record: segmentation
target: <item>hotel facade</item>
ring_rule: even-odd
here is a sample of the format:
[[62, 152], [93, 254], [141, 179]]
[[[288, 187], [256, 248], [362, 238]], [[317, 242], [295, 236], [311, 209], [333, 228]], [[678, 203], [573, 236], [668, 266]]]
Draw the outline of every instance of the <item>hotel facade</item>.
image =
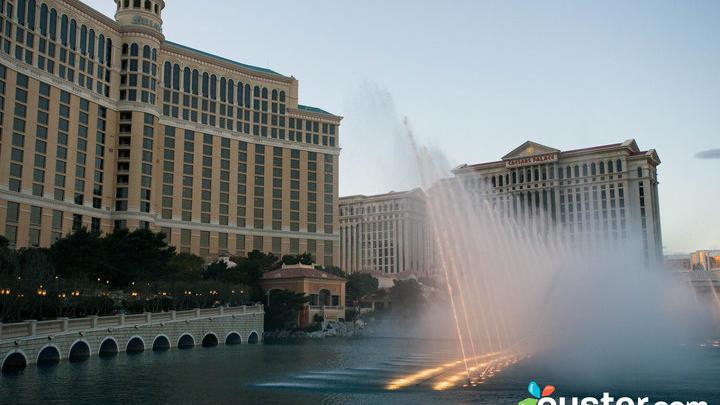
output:
[[246, 65], [167, 41], [162, 32], [164, 0], [116, 0], [117, 10], [113, 20], [77, 0], [0, 0], [0, 231], [14, 247], [45, 246], [80, 227], [104, 234], [119, 228], [146, 228], [166, 233], [169, 243], [180, 250], [201, 255], [228, 254], [243, 255], [254, 249], [279, 254], [311, 252], [322, 265], [338, 264], [340, 255], [338, 209], [339, 116], [298, 103], [298, 80], [267, 69]]
[[654, 149], [642, 151], [633, 139], [621, 143], [564, 151], [529, 141], [510, 152], [499, 161], [469, 165], [465, 164], [453, 170], [456, 177], [481, 200], [489, 201], [491, 205], [513, 218], [521, 218], [542, 213], [548, 222], [562, 225], [576, 243], [596, 243], [598, 239], [613, 243], [622, 244], [637, 241], [646, 261], [659, 264], [663, 257], [658, 196], [657, 166], [661, 163]]
[[404, 192], [392, 192], [384, 194], [368, 196], [360, 195], [348, 196], [340, 198], [340, 221], [341, 267], [349, 274], [356, 272], [370, 272], [389, 275], [404, 274], [413, 274], [417, 276], [429, 276], [433, 274], [434, 267], [433, 262], [434, 243], [431, 233], [431, 227], [428, 219], [425, 194], [420, 188]]

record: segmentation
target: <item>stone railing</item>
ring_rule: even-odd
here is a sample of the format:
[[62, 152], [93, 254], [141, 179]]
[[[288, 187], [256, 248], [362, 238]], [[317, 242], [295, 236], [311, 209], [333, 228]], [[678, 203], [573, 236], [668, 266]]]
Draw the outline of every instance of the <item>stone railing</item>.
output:
[[134, 314], [128, 315], [122, 314], [111, 316], [95, 316], [83, 318], [61, 318], [53, 320], [43, 321], [30, 320], [22, 322], [6, 324], [0, 323], [0, 340], [19, 338], [96, 329], [100, 328], [127, 327], [185, 320], [201, 319], [222, 316], [227, 316], [247, 314], [260, 314], [264, 313], [262, 304], [252, 306], [220, 307], [167, 312]]

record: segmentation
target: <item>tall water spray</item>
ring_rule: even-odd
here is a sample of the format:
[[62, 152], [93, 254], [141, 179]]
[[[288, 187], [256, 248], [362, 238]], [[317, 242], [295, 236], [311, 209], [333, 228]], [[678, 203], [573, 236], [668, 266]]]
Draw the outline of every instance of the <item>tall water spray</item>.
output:
[[421, 180], [428, 197], [428, 212], [434, 236], [438, 266], [447, 287], [455, 329], [466, 375], [469, 381], [487, 372], [481, 360], [487, 355], [533, 356], [540, 366], [565, 378], [586, 382], [607, 381], [621, 369], [632, 374], [660, 367], [680, 368], [683, 363], [677, 349], [683, 345], [697, 343], [697, 339], [710, 336], [709, 326], [714, 324], [705, 309], [694, 301], [692, 289], [662, 271], [656, 264], [643, 258], [639, 235], [626, 235], [622, 238], [609, 238], [604, 234], [588, 232], [576, 234], [556, 223], [542, 207], [528, 204], [519, 199], [500, 205], [491, 188], [474, 182], [471, 188], [459, 179], [449, 177], [449, 168], [437, 163], [436, 153], [418, 145], [406, 122], [406, 134], [414, 151]]

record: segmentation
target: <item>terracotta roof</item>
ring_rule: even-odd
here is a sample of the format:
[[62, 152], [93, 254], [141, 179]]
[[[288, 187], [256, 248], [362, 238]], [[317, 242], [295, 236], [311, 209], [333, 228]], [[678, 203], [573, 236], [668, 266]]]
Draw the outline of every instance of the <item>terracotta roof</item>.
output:
[[317, 278], [335, 280], [346, 280], [346, 279], [320, 270], [308, 267], [288, 267], [263, 273], [262, 279], [277, 279], [300, 278]]

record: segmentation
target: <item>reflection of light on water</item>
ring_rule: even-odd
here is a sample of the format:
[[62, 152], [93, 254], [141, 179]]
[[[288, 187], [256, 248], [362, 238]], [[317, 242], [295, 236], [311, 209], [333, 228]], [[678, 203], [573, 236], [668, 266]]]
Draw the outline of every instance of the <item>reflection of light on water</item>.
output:
[[[482, 383], [507, 367], [523, 358], [523, 356], [513, 354], [503, 355], [497, 352], [492, 352], [484, 355], [453, 361], [436, 366], [427, 368], [401, 377], [390, 381], [385, 388], [388, 390], [397, 390], [417, 384], [437, 376], [439, 377], [447, 373], [452, 373], [451, 375], [440, 380], [431, 385], [434, 390], [445, 390], [458, 385], [461, 381], [465, 381], [470, 385], [475, 386]], [[471, 361], [477, 365], [467, 368], [464, 366]], [[478, 363], [479, 360], [486, 360]]]
[[521, 356], [516, 355], [506, 355], [479, 364], [470, 368], [466, 371], [464, 370], [434, 384], [433, 385], [433, 390], [445, 390], [456, 386], [467, 374], [469, 372], [471, 376], [480, 370], [480, 374], [475, 378], [472, 377], [464, 386], [476, 386], [483, 383], [488, 379], [493, 377], [497, 373], [501, 371], [510, 365], [520, 360]]

